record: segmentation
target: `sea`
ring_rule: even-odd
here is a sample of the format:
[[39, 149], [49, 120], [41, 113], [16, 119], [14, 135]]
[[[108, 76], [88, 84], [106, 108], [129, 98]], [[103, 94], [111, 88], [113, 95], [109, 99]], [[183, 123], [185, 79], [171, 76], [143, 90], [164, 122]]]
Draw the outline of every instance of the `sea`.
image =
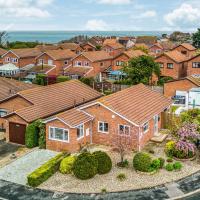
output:
[[18, 41], [38, 41], [44, 43], [56, 43], [63, 40], [67, 40], [79, 35], [86, 35], [90, 37], [93, 36], [145, 36], [156, 36], [160, 37], [161, 35], [165, 33], [169, 34], [170, 32], [149, 31], [148, 31], [12, 31], [8, 32], [8, 40], [9, 42]]

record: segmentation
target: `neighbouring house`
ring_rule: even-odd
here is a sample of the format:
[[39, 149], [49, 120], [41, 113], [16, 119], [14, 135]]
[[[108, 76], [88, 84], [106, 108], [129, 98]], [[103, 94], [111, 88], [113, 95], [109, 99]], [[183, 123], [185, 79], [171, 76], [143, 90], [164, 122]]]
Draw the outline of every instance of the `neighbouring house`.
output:
[[[19, 81], [17, 81], [13, 79], [11, 79], [0, 77], [0, 102], [4, 100], [14, 96], [15, 95], [19, 92], [25, 90], [34, 88], [39, 87], [38, 85], [30, 84]], [[0, 132], [1, 131], [5, 129], [5, 120], [1, 118], [2, 117], [7, 114], [7, 112], [6, 110], [1, 108], [0, 110]]]
[[98, 46], [96, 45], [102, 46], [104, 41], [104, 38], [99, 36], [94, 36], [90, 38], [89, 41], [93, 44], [97, 44], [94, 46]]
[[158, 135], [163, 123], [162, 113], [169, 109], [172, 101], [157, 92], [153, 91], [142, 84], [139, 84], [111, 95], [100, 98], [92, 102], [62, 113], [60, 113], [51, 118], [45, 120], [46, 128], [46, 141], [47, 149], [58, 151], [65, 151], [74, 152], [79, 151], [82, 146], [89, 144], [100, 144], [112, 146], [120, 136], [125, 136], [129, 138], [132, 149], [140, 151], [151, 138]]
[[194, 56], [190, 59], [188, 60], [187, 75], [189, 76], [197, 74], [200, 74], [200, 55], [196, 55]]
[[95, 46], [89, 42], [85, 42], [87, 43], [84, 43], [80, 45], [83, 50], [84, 51], [88, 52], [92, 51], [96, 51], [96, 46]]
[[200, 75], [194, 75], [190, 76], [187, 76], [187, 77], [175, 80], [169, 81], [168, 82], [164, 84], [164, 96], [171, 98], [174, 98], [176, 95], [176, 102], [185, 102], [185, 98], [183, 98], [183, 96], [176, 94], [178, 93], [180, 94], [181, 92], [186, 93], [187, 93], [193, 88], [199, 88], [200, 86]]
[[72, 59], [72, 66], [69, 67], [65, 69], [65, 75], [69, 76], [73, 79], [78, 79], [82, 77], [92, 77], [96, 78], [101, 81], [104, 76], [106, 76], [106, 74], [104, 74], [105, 70], [106, 70], [111, 67], [112, 63], [112, 56], [108, 55], [110, 54], [104, 51], [94, 51], [92, 52], [84, 52]]
[[156, 54], [154, 55], [158, 55], [164, 52], [164, 50], [163, 46], [159, 43], [157, 43], [153, 44], [153, 45], [149, 47], [149, 50], [150, 52]]
[[112, 66], [112, 70], [120, 70], [124, 64], [126, 64], [130, 59], [146, 55], [148, 55], [143, 52], [144, 51], [138, 50], [134, 50], [130, 49], [130, 50], [122, 52], [122, 53], [113, 58]]
[[148, 47], [152, 46], [152, 45], [157, 43], [157, 37], [155, 36], [138, 36], [136, 39], [136, 43], [139, 44], [144, 43], [142, 44], [146, 44]]
[[174, 48], [173, 50], [176, 50], [188, 57], [190, 58], [194, 56], [196, 52], [197, 49], [195, 47], [188, 43], [183, 43], [179, 45]]
[[109, 43], [103, 46], [102, 49], [103, 50], [110, 54], [111, 56], [115, 56], [118, 55], [124, 51], [125, 51], [125, 47], [121, 44], [117, 42], [118, 43]]
[[3, 62], [3, 64], [6, 64], [11, 63], [18, 67], [20, 69], [27, 66], [28, 65], [34, 65], [35, 63], [35, 58], [41, 54], [41, 51], [39, 49], [35, 48], [25, 48], [21, 49], [14, 49], [10, 50], [7, 52], [2, 56]]
[[60, 48], [65, 50], [66, 49], [70, 50], [76, 53], [76, 54], [80, 54], [83, 50], [83, 49], [79, 44], [73, 43], [63, 43], [59, 44], [59, 46]]
[[[64, 73], [64, 69], [73, 63], [71, 61], [74, 57], [78, 56], [74, 52], [68, 49], [63, 50], [59, 49], [60, 50], [50, 50], [43, 53], [39, 55], [36, 59], [36, 69], [39, 65], [40, 67], [38, 68], [42, 68], [45, 70], [45, 74], [52, 75], [63, 75]], [[34, 70], [32, 69], [30, 70], [34, 72]]]
[[[71, 109], [86, 103], [95, 100], [103, 95], [88, 86], [76, 80], [75, 80], [65, 82], [42, 87], [35, 88], [21, 91], [14, 95], [5, 99], [0, 102], [0, 109], [3, 109], [5, 111], [5, 115], [1, 119], [5, 119], [6, 139], [9, 142], [20, 144], [25, 144], [25, 132], [27, 125], [39, 119], [48, 118], [57, 114]], [[59, 140], [59, 134], [55, 137]]]
[[0, 49], [0, 65], [4, 64], [3, 63], [2, 55], [3, 56], [6, 52], [7, 54], [7, 51], [1, 48]]
[[118, 42], [116, 38], [106, 38], [103, 43], [103, 47], [104, 46], [108, 44], [114, 44]]
[[171, 77], [174, 79], [178, 79], [187, 76], [187, 63], [188, 57], [176, 50], [172, 50], [174, 51], [165, 52], [157, 57], [156, 56], [155, 60], [160, 66], [161, 72], [161, 76], [164, 77]]
[[37, 45], [35, 48], [39, 49], [41, 52], [45, 52], [49, 50], [57, 50], [61, 48], [57, 45], [52, 45], [48, 44], [50, 45], [44, 44], [40, 44], [42, 45]]

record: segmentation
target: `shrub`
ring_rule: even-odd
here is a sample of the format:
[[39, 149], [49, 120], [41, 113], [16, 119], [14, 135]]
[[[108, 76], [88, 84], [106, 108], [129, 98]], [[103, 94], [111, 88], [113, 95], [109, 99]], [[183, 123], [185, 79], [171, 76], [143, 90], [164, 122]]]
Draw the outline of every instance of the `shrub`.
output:
[[56, 79], [57, 84], [58, 83], [68, 81], [70, 80], [70, 78], [66, 76], [58, 76]]
[[39, 130], [37, 127], [36, 122], [32, 122], [34, 123], [29, 124], [26, 129], [25, 136], [25, 143], [26, 147], [30, 148], [34, 148], [34, 147], [38, 146]]
[[33, 186], [31, 187], [36, 187], [38, 186], [45, 181], [55, 173], [59, 168], [60, 163], [62, 159], [66, 156], [64, 153], [61, 153], [56, 156], [48, 161], [40, 167], [33, 172], [27, 176], [28, 185]]
[[101, 191], [101, 193], [107, 193], [107, 189], [106, 188], [102, 188]]
[[121, 173], [117, 175], [117, 179], [120, 181], [124, 181], [126, 179], [126, 175], [123, 173]]
[[173, 165], [173, 168], [178, 171], [179, 170], [181, 170], [182, 166], [183, 165], [179, 162], [175, 162]]
[[133, 161], [133, 166], [136, 170], [144, 172], [149, 172], [151, 166], [152, 160], [152, 159], [149, 154], [141, 152], [139, 153], [138, 153], [134, 156]]
[[69, 156], [65, 158], [61, 161], [60, 166], [60, 168], [59, 169], [62, 174], [70, 174], [72, 171], [74, 163], [76, 159], [76, 157], [74, 156]]
[[173, 171], [174, 169], [174, 167], [172, 163], [168, 163], [165, 167], [166, 170], [169, 171]]
[[165, 163], [165, 159], [160, 157], [161, 158], [157, 158], [160, 160], [160, 168], [163, 168]]
[[173, 162], [173, 159], [171, 158], [167, 158], [167, 162], [169, 163]]
[[98, 164], [98, 163], [94, 155], [89, 153], [90, 152], [83, 152], [85, 153], [81, 153], [77, 158], [74, 163], [73, 172], [76, 177], [83, 180], [88, 179], [93, 177], [97, 174]]
[[151, 171], [157, 170], [160, 169], [161, 164], [160, 166], [160, 160], [158, 159], [154, 159], [151, 164]]
[[108, 155], [107, 153], [101, 151], [97, 151], [92, 154], [95, 156], [95, 157], [98, 163], [98, 169], [97, 167], [98, 174], [104, 174], [108, 173], [111, 169], [112, 167], [112, 163], [111, 159]]
[[118, 162], [117, 165], [119, 167], [123, 168], [127, 168], [129, 165], [129, 163], [127, 159], [122, 162]]
[[165, 147], [165, 151], [167, 155], [167, 156], [172, 157], [173, 157], [175, 146], [175, 141], [171, 141], [167, 142], [167, 143]]

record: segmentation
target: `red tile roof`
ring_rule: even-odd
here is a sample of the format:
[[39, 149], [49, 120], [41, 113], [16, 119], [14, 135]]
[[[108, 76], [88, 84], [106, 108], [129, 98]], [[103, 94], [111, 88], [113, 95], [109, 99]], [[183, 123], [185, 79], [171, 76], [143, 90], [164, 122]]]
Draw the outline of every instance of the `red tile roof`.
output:
[[63, 49], [68, 49], [74, 51], [78, 49], [79, 48], [81, 47], [77, 44], [75, 43], [62, 43], [58, 45]]
[[41, 50], [40, 50], [36, 48], [25, 48], [21, 49], [15, 49], [9, 50], [18, 56], [20, 58], [32, 57], [36, 57], [40, 55], [41, 54]]
[[0, 57], [7, 52], [7, 51], [1, 48], [0, 49]]
[[144, 51], [138, 50], [130, 50], [122, 52], [130, 58], [132, 58], [141, 56], [148, 55], [143, 52]]
[[188, 50], [193, 51], [197, 49], [192, 45], [189, 43], [183, 43], [177, 46], [182, 46]]
[[112, 59], [114, 57], [110, 56], [110, 54], [104, 51], [91, 51], [89, 52], [83, 52], [81, 55], [85, 56], [87, 58], [92, 62], [96, 62], [106, 60]]
[[88, 67], [69, 67], [65, 69], [65, 74], [68, 75], [78, 75], [83, 76], [89, 72], [89, 71], [93, 69], [94, 68]]
[[63, 50], [59, 49], [60, 50], [49, 50], [45, 52], [45, 53], [55, 60], [58, 60], [71, 59], [77, 56], [74, 52], [68, 49]]

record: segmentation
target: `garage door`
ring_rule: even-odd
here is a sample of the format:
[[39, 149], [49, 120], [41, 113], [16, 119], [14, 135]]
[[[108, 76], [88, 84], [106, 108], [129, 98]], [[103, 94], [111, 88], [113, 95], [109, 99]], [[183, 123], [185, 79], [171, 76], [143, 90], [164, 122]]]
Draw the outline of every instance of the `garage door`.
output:
[[26, 125], [19, 124], [15, 123], [11, 123], [10, 121], [9, 126], [9, 140], [10, 142], [24, 145], [25, 143], [25, 137]]

